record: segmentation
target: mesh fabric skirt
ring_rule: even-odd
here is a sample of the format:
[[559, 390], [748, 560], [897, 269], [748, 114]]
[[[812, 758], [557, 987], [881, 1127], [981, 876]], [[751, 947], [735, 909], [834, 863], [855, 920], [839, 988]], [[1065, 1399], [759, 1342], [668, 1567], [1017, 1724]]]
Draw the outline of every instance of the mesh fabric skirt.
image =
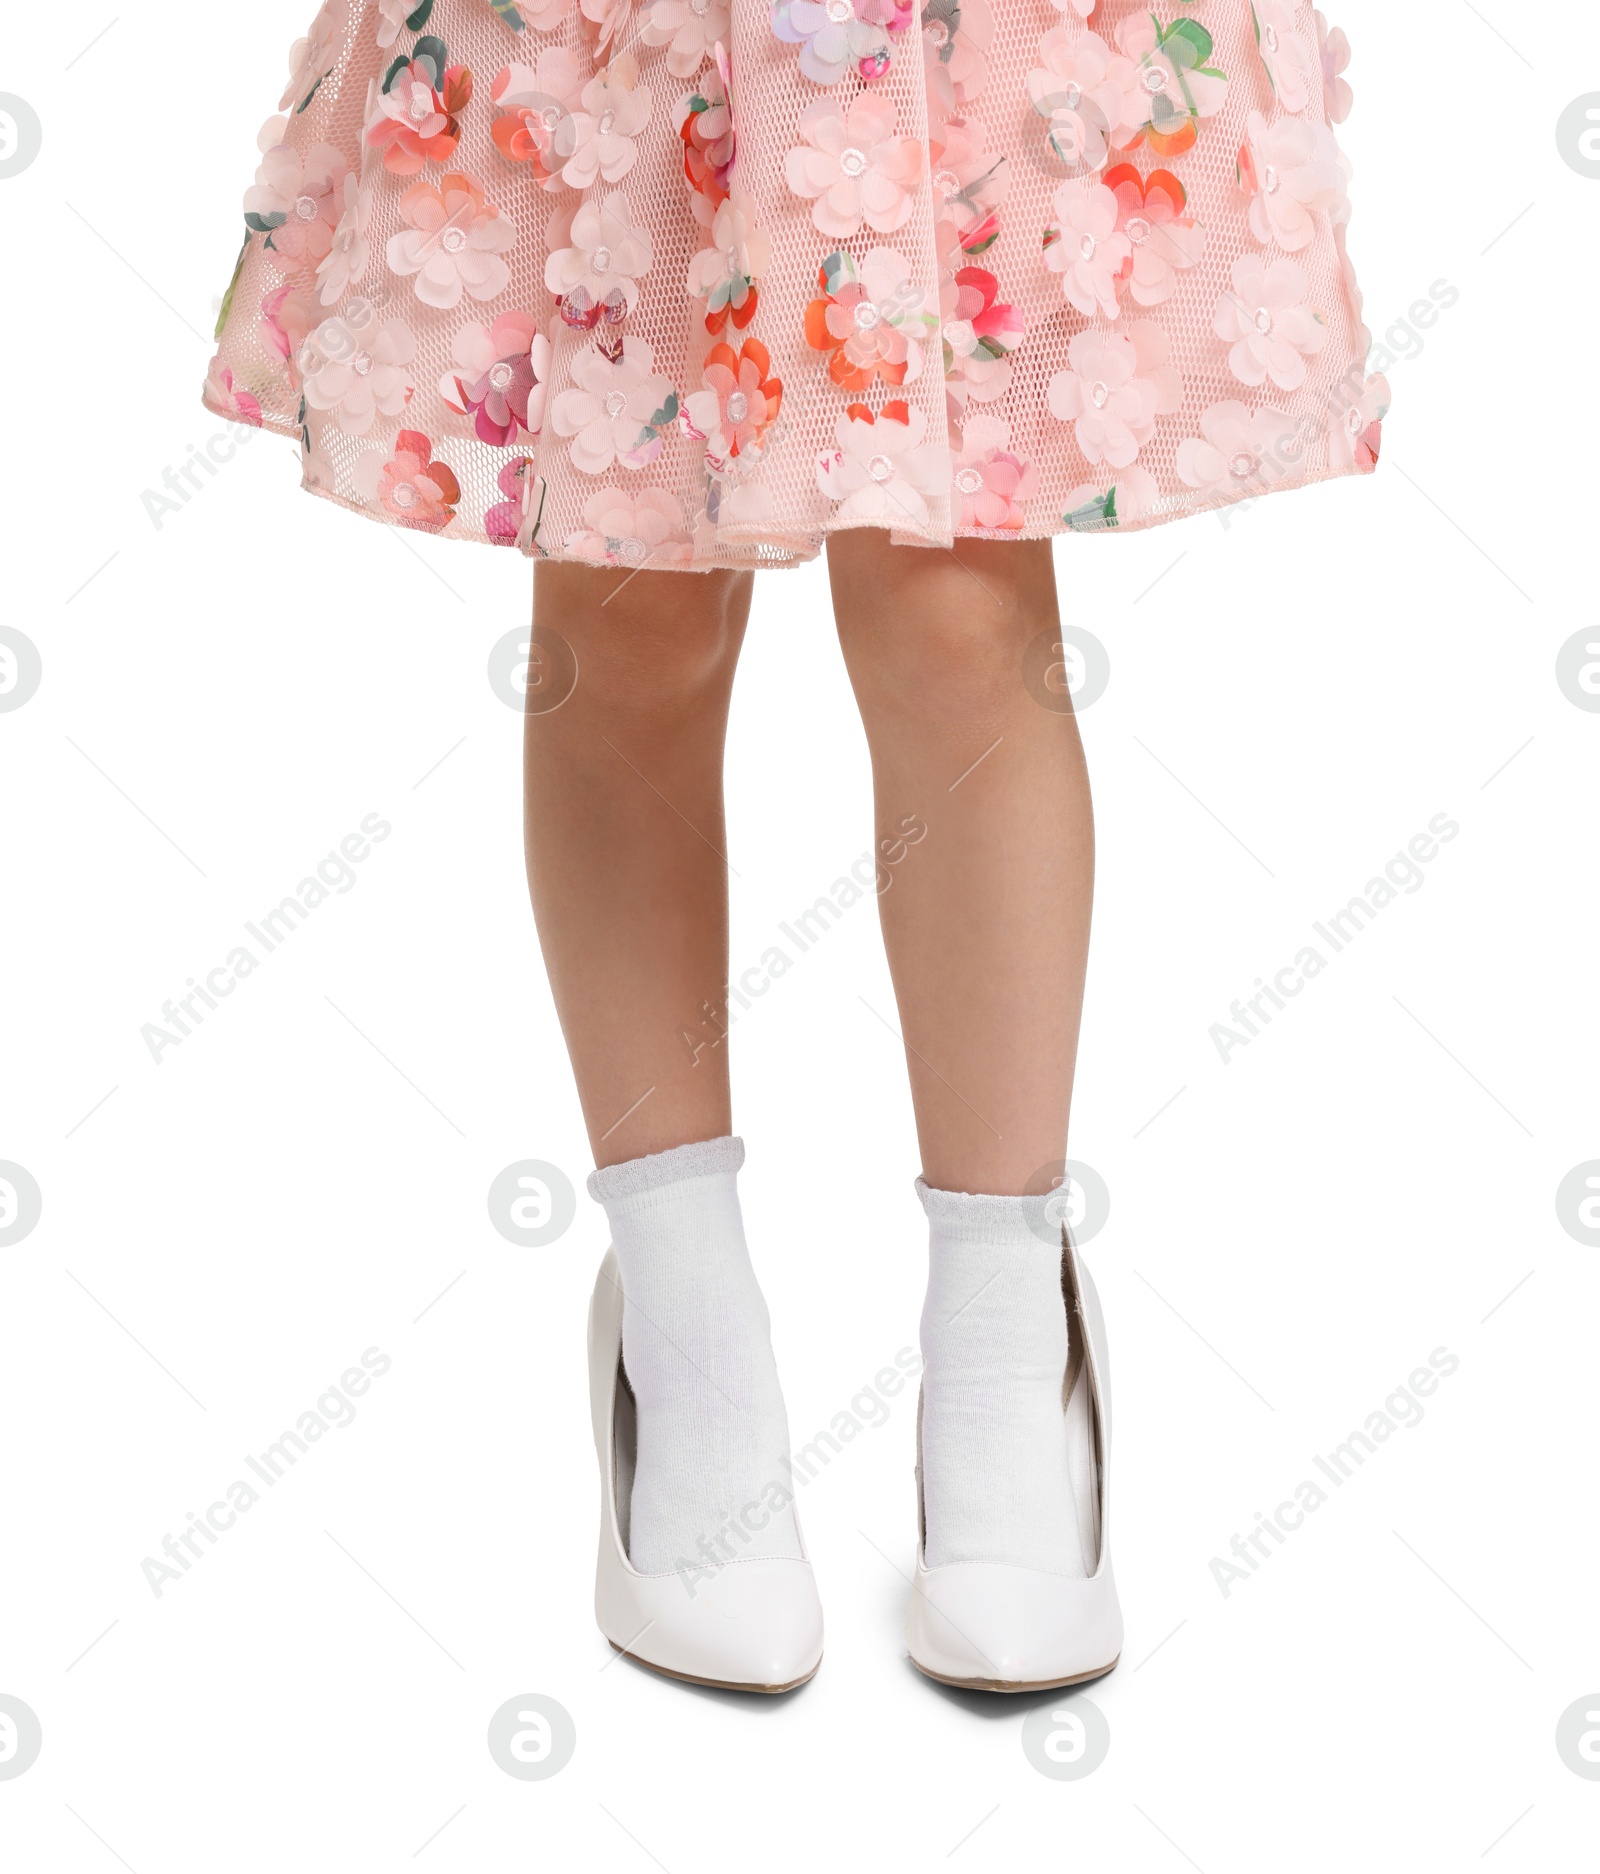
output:
[[1350, 172], [1332, 133], [1349, 108], [1345, 40], [1312, 6], [1278, 0], [1201, 0], [1151, 11], [1128, 0], [368, 0], [329, 0], [291, 54], [278, 115], [266, 123], [205, 395], [214, 412], [299, 439], [306, 488], [388, 523], [602, 565], [699, 568], [790, 564], [814, 557], [830, 531], [869, 525], [911, 544], [1130, 530], [1376, 464], [1387, 385], [1364, 370], [1370, 344], [1346, 250]]

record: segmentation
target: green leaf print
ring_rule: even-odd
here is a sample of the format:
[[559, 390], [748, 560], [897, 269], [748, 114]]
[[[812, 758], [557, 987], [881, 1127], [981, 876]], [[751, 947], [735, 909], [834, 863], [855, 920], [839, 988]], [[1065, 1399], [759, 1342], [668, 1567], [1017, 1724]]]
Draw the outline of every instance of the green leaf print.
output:
[[222, 299], [214, 331], [214, 338], [220, 340], [229, 317], [234, 297], [242, 272], [251, 236], [247, 233], [241, 245], [231, 279]]
[[427, 22], [434, 8], [434, 0], [421, 0], [415, 11], [407, 17], [405, 24], [408, 30], [418, 33]]
[[[512, 0], [490, 0], [493, 9], [513, 31], [524, 31], [525, 23]], [[432, 0], [426, 0], [431, 6]]]

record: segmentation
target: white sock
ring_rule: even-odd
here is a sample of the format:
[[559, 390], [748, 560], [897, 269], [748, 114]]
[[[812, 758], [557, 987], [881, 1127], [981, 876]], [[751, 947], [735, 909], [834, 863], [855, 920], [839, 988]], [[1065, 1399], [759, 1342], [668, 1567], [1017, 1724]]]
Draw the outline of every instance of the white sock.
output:
[[711, 1567], [739, 1558], [800, 1558], [802, 1553], [782, 1460], [790, 1455], [785, 1410], [771, 1344], [769, 1315], [748, 1255], [735, 1181], [745, 1153], [741, 1139], [730, 1137], [685, 1146], [595, 1171], [587, 1187], [607, 1211], [623, 1287], [623, 1365], [637, 1405], [636, 1455], [626, 1544], [634, 1568], [648, 1575]]
[[1060, 1227], [1045, 1220], [1046, 1198], [970, 1195], [933, 1190], [919, 1177], [916, 1188], [930, 1222], [929, 1280], [920, 1333], [925, 1364], [920, 1436], [928, 1566], [965, 1562], [999, 1563], [1080, 1578], [1088, 1574], [1073, 1483], [1084, 1493], [1087, 1414], [1079, 1413], [1071, 1430], [1062, 1404], [1070, 1333], [1062, 1284]]

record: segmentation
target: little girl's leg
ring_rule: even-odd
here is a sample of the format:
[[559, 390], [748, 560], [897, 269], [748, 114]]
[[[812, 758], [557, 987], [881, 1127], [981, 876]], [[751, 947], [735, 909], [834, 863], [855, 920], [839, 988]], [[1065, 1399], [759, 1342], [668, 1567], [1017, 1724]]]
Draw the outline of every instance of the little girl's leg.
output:
[[703, 1001], [717, 1006], [727, 977], [727, 875], [721, 775], [729, 697], [750, 605], [751, 574], [635, 573], [542, 563], [535, 576], [534, 648], [544, 667], [559, 673], [571, 667], [557, 635], [577, 659], [577, 685], [555, 709], [532, 685], [525, 740], [525, 836], [529, 880], [539, 935], [597, 1164], [602, 1167], [730, 1132], [729, 1080], [724, 1046], [691, 1055], [678, 1030], [701, 1031]]
[[1093, 873], [1093, 826], [1087, 775], [1075, 719], [1039, 699], [1025, 680], [1025, 653], [1059, 626], [1049, 543], [958, 542], [954, 552], [889, 546], [885, 533], [864, 530], [833, 538], [828, 555], [841, 641], [871, 748], [880, 852], [895, 852], [907, 820], [927, 832], [881, 873], [881, 919], [902, 1027], [922, 1156], [921, 1192], [930, 1223], [930, 1278], [921, 1331], [925, 1361], [921, 1448], [928, 1567], [983, 1562], [1079, 1579], [1094, 1570], [1085, 1552], [1081, 1436], [1062, 1408], [1070, 1347], [1059, 1227], [1047, 1219], [1043, 1198], [1063, 1164], [1086, 965]]
[[[790, 1448], [766, 1309], [746, 1247], [735, 1180], [744, 1152], [732, 1131], [726, 1048], [686, 1048], [680, 1030], [703, 1035], [702, 1003], [720, 1010], [729, 954], [722, 765], [728, 703], [752, 593], [750, 574], [621, 573], [545, 563], [536, 569], [534, 655], [555, 685], [530, 685], [525, 747], [527, 861], [536, 922], [597, 1165], [590, 1192], [606, 1207], [623, 1293], [623, 1364], [634, 1396], [638, 1429], [626, 1548], [637, 1571], [708, 1578], [730, 1560], [800, 1558], [794, 1518], [772, 1488]], [[560, 701], [575, 657], [576, 685]]]

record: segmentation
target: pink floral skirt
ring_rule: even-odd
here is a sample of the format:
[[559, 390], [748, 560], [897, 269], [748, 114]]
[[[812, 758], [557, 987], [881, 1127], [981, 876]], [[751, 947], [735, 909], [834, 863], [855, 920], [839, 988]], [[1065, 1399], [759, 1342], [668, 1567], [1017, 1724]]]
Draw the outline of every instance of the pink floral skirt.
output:
[[1349, 170], [1330, 129], [1349, 109], [1345, 37], [1296, 0], [1196, 0], [1153, 11], [1131, 0], [328, 0], [292, 53], [278, 116], [268, 121], [205, 394], [212, 411], [299, 439], [306, 488], [389, 523], [575, 561], [699, 569], [799, 563], [839, 529], [881, 527], [906, 544], [1128, 530], [1376, 464], [1387, 385], [1364, 370], [1370, 342], [1345, 248]]

